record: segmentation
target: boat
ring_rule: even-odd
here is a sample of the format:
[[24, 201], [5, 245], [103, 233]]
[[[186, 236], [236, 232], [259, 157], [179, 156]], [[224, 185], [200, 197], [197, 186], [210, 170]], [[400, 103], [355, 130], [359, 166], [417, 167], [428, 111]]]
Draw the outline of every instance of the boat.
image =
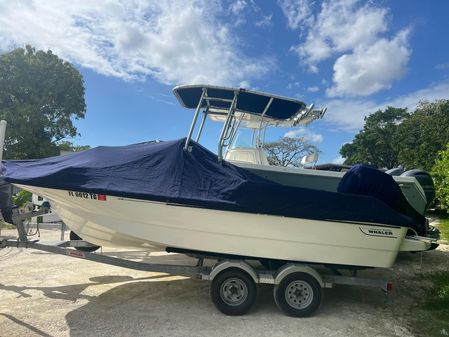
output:
[[[327, 108], [316, 109], [313, 104], [306, 106], [303, 102], [282, 98], [291, 102], [296, 102], [300, 106], [299, 111], [276, 118], [263, 112], [264, 108], [270, 109], [270, 99], [273, 95], [265, 95], [265, 100], [260, 103], [258, 114], [245, 114], [237, 112], [230, 116], [230, 122], [226, 123], [228, 116], [229, 102], [216, 105], [204, 108], [203, 117], [196, 140], [199, 141], [206, 116], [212, 121], [223, 123], [223, 129], [218, 141], [217, 152], [219, 157], [260, 176], [275, 182], [290, 186], [302, 187], [336, 192], [339, 183], [348, 167], [344, 171], [332, 169], [337, 165], [315, 165], [314, 169], [307, 169], [295, 167], [283, 167], [270, 165], [264, 149], [266, 135], [272, 128], [304, 126], [324, 117]], [[395, 169], [391, 174], [400, 187], [404, 195], [412, 207], [420, 214], [424, 215], [435, 195], [432, 179], [426, 172], [414, 170], [406, 171], [402, 170], [399, 175]], [[197, 85], [184, 85], [173, 88], [174, 93], [183, 108], [196, 109], [204, 88], [211, 90], [211, 86]], [[236, 89], [220, 87], [213, 87], [215, 96], [229, 100]]]
[[[20, 161], [4, 161], [2, 168], [3, 180], [50, 200], [53, 209], [73, 232], [95, 245], [104, 246], [133, 247], [151, 250], [164, 250], [202, 256], [235, 257], [246, 259], [285, 261], [360, 268], [371, 267], [391, 267], [400, 251], [425, 251], [432, 247], [435, 241], [425, 236], [425, 219], [414, 214], [400, 202], [383, 200], [367, 191], [351, 192], [351, 188], [339, 192], [322, 189], [291, 186], [268, 179], [242, 165], [226, 160], [223, 150], [229, 146], [240, 124], [259, 124], [295, 125], [306, 124], [324, 114], [325, 110], [307, 107], [302, 101], [244, 89], [194, 85], [177, 87], [173, 90], [183, 106], [196, 109], [187, 138], [170, 141], [142, 143], [119, 147], [100, 147], [59, 157]], [[203, 147], [199, 142], [207, 117], [224, 122], [216, 154]], [[401, 194], [399, 187], [392, 177], [371, 168], [361, 166], [354, 169], [371, 177], [372, 186], [380, 183]], [[339, 181], [351, 187], [354, 176], [349, 175]], [[199, 125], [196, 140], [192, 139], [194, 129]], [[203, 118], [197, 123], [202, 110]]]

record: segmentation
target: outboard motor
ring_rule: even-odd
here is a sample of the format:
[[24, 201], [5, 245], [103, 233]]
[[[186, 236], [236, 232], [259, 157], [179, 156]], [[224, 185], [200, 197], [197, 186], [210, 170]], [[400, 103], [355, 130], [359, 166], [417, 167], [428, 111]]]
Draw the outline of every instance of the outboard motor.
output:
[[371, 196], [376, 198], [382, 201], [396, 211], [413, 219], [415, 224], [414, 228], [418, 235], [426, 236], [427, 230], [427, 222], [426, 218], [414, 209], [408, 202], [401, 190], [398, 184], [394, 181], [393, 177], [373, 167], [359, 164], [353, 166], [342, 178], [337, 188], [337, 192], [342, 193], [347, 193]]
[[398, 166], [400, 167], [393, 168], [386, 171], [384, 172], [387, 174], [388, 174], [392, 176], [399, 176], [404, 173], [405, 170], [404, 169], [402, 166]]
[[435, 188], [433, 182], [433, 180], [429, 173], [423, 170], [418, 169], [414, 169], [405, 172], [400, 175], [402, 176], [413, 177], [416, 179], [423, 189], [427, 200], [426, 209], [427, 210], [434, 199], [435, 197]]

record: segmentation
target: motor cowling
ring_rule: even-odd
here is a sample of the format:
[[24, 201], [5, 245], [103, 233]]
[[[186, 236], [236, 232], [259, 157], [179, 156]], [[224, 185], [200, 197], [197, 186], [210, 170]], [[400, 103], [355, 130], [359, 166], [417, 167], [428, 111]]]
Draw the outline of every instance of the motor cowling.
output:
[[400, 167], [393, 168], [386, 171], [384, 172], [387, 174], [388, 174], [392, 176], [399, 176], [404, 173], [405, 170], [404, 169], [402, 166], [398, 166]]
[[426, 209], [427, 210], [433, 201], [435, 197], [435, 189], [432, 177], [429, 173], [423, 170], [419, 169], [412, 169], [414, 170], [409, 170], [401, 174], [401, 176], [413, 177], [416, 179], [423, 189], [427, 200]]

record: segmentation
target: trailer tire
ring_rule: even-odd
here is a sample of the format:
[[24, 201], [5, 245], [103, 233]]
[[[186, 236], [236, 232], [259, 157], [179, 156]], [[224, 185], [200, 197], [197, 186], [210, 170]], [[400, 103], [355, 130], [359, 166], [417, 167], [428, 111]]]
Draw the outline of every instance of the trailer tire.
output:
[[243, 270], [236, 268], [231, 268], [220, 273], [212, 280], [210, 291], [212, 301], [218, 310], [227, 315], [235, 316], [246, 314], [251, 308], [255, 302], [257, 295], [257, 288], [255, 283], [251, 276]]
[[274, 298], [277, 305], [283, 312], [289, 316], [298, 317], [306, 317], [311, 315], [320, 307], [322, 296], [322, 288], [316, 279], [312, 276], [303, 272], [294, 272], [283, 278], [279, 284], [274, 287]]
[[[91, 247], [75, 247], [75, 249], [80, 251], [87, 252], [93, 252], [99, 249], [101, 247], [99, 246], [93, 246]], [[84, 240], [74, 232], [72, 231], [70, 231], [70, 236], [69, 234], [70, 240]]]

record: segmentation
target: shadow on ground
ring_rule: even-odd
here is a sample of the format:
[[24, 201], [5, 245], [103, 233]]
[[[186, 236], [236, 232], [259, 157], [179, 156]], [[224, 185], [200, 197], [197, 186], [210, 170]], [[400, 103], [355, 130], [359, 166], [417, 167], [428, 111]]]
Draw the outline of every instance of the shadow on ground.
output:
[[[420, 305], [426, 294], [426, 286], [419, 275], [439, 270], [449, 270], [449, 248], [423, 254], [400, 254], [393, 270], [372, 269], [361, 272], [360, 277], [392, 278], [395, 287], [393, 293], [386, 295], [379, 290], [352, 286], [338, 286], [332, 289], [325, 289], [323, 305], [314, 317], [298, 319], [288, 317], [278, 310], [273, 300], [273, 286], [260, 285], [258, 298], [253, 310], [244, 316], [236, 317], [226, 316], [217, 311], [210, 300], [208, 282], [190, 279], [178, 278], [160, 274], [145, 277], [117, 276], [97, 276], [89, 278], [89, 282], [52, 287], [36, 286], [7, 286], [0, 284], [0, 289], [16, 293], [18, 297], [33, 297], [36, 290], [42, 293], [46, 298], [70, 301], [76, 308], [64, 312], [70, 336], [223, 336], [330, 336], [405, 336], [426, 335], [426, 327], [417, 327], [415, 317], [421, 317], [435, 326], [432, 332], [437, 332], [445, 327], [437, 325], [445, 323], [432, 321], [432, 314], [428, 315]], [[170, 255], [152, 257], [153, 262], [191, 264], [193, 260], [181, 255]], [[44, 332], [9, 314], [2, 314], [5, 319], [23, 327], [36, 335], [47, 336]], [[131, 257], [131, 252], [115, 252], [116, 256]], [[104, 287], [93, 288], [98, 285], [108, 285]]]
[[26, 291], [30, 290], [41, 291], [45, 297], [53, 299], [65, 300], [74, 302], [80, 299], [92, 300], [97, 297], [82, 294], [89, 286], [93, 286], [101, 284], [110, 284], [126, 282], [161, 278], [161, 276], [153, 276], [141, 278], [135, 278], [128, 276], [99, 276], [97, 277], [93, 277], [88, 280], [92, 281], [88, 283], [74, 284], [54, 287], [36, 286], [8, 286], [0, 283], [0, 290], [9, 291], [17, 293], [18, 297], [33, 297]]
[[[75, 337], [88, 335], [103, 336], [121, 335], [144, 336], [150, 335], [165, 336], [210, 336], [219, 335], [246, 336], [248, 332], [248, 324], [251, 324], [251, 336], [271, 336], [277, 329], [280, 335], [297, 335], [299, 331], [303, 331], [305, 335], [329, 335], [346, 336], [349, 328], [354, 334], [359, 328], [362, 333], [363, 326], [358, 326], [355, 320], [352, 327], [347, 325], [348, 320], [361, 318], [359, 312], [368, 311], [372, 314], [364, 316], [367, 321], [376, 316], [373, 311], [379, 314], [391, 299], [377, 291], [344, 286], [326, 291], [323, 305], [315, 317], [298, 319], [288, 317], [278, 310], [272, 298], [273, 287], [268, 285], [259, 286], [259, 295], [255, 306], [246, 316], [231, 317], [221, 314], [213, 305], [209, 297], [209, 284], [203, 281], [184, 279], [167, 281], [161, 280], [131, 282], [117, 286], [95, 298], [91, 298], [88, 304], [72, 311], [65, 316], [70, 330], [70, 335]], [[346, 326], [340, 329], [335, 335], [335, 323]], [[346, 320], [341, 320], [342, 315]]]

